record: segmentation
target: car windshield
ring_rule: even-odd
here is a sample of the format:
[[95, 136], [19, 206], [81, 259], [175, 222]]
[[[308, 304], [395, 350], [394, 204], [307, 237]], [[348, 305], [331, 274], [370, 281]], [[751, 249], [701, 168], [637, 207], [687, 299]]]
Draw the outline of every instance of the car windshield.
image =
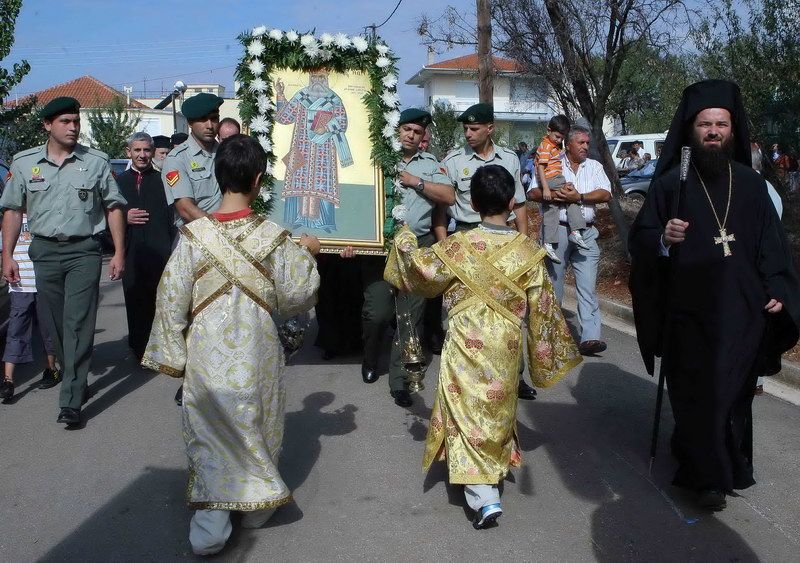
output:
[[629, 178], [648, 178], [653, 176], [655, 169], [657, 160], [650, 160], [641, 168], [631, 172], [626, 176]]

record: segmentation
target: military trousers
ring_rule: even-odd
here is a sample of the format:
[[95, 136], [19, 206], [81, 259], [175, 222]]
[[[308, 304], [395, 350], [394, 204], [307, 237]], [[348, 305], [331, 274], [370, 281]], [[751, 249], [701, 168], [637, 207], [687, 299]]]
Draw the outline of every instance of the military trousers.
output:
[[[398, 318], [398, 325], [394, 335], [390, 353], [389, 376], [388, 381], [391, 392], [406, 389], [405, 371], [403, 360], [403, 348], [409, 337], [409, 325], [413, 327], [421, 343], [423, 338], [425, 321], [425, 312], [428, 299], [411, 293], [399, 292], [396, 298], [396, 311]], [[436, 242], [433, 234], [429, 233], [417, 237], [418, 247], [430, 247]], [[430, 358], [426, 356], [426, 362], [430, 364]], [[408, 325], [403, 321], [408, 318]]]
[[385, 266], [386, 257], [378, 257], [366, 256], [358, 258], [363, 262], [361, 272], [363, 291], [362, 321], [363, 363], [372, 368], [376, 368], [380, 355], [382, 342], [386, 331], [395, 313], [394, 306], [394, 295], [392, 286], [382, 279]]
[[55, 345], [56, 355], [62, 367], [63, 379], [60, 394], [59, 406], [80, 409], [86, 392], [88, 375], [93, 347], [101, 268], [102, 262], [100, 241], [92, 237], [75, 240], [62, 241], [34, 236], [28, 252], [34, 266], [38, 296], [46, 302], [49, 312], [43, 320]]

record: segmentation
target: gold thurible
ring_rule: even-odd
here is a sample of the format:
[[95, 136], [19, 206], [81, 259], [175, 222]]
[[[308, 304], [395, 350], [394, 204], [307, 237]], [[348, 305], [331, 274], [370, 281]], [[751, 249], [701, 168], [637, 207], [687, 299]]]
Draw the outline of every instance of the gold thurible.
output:
[[[414, 393], [424, 390], [424, 385], [423, 381], [427, 367], [419, 336], [409, 313], [401, 314], [397, 313], [398, 323], [398, 331], [400, 331], [400, 343], [402, 347], [401, 359], [406, 373], [405, 377], [409, 391]], [[395, 299], [395, 304], [397, 307], [397, 299]]]

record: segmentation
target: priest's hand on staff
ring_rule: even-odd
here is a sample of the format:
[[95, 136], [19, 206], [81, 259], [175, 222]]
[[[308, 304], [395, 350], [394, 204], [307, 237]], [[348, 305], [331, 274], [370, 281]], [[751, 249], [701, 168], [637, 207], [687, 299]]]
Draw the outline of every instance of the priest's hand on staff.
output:
[[320, 251], [321, 245], [319, 239], [315, 237], [303, 233], [300, 237], [299, 244], [307, 248], [309, 252], [313, 255], [317, 255]]
[[764, 308], [768, 313], [774, 313], [772, 314], [778, 313], [783, 310], [783, 306], [781, 302], [771, 298]]
[[673, 244], [677, 244], [685, 240], [685, 233], [690, 223], [677, 219], [672, 219], [666, 224], [663, 236], [663, 241], [666, 247]]
[[149, 219], [149, 213], [145, 210], [137, 208], [130, 208], [127, 213], [127, 220], [128, 224], [135, 225], [139, 225], [146, 224]]

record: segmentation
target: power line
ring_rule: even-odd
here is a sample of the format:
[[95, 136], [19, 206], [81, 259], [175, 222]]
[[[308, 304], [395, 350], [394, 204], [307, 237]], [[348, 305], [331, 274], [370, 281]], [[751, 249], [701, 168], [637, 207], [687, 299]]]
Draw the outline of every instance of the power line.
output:
[[376, 26], [372, 26], [376, 29], [381, 27], [384, 25], [390, 20], [397, 10], [402, 2], [402, 0], [398, 0], [397, 4], [393, 10], [385, 20], [380, 24]]

